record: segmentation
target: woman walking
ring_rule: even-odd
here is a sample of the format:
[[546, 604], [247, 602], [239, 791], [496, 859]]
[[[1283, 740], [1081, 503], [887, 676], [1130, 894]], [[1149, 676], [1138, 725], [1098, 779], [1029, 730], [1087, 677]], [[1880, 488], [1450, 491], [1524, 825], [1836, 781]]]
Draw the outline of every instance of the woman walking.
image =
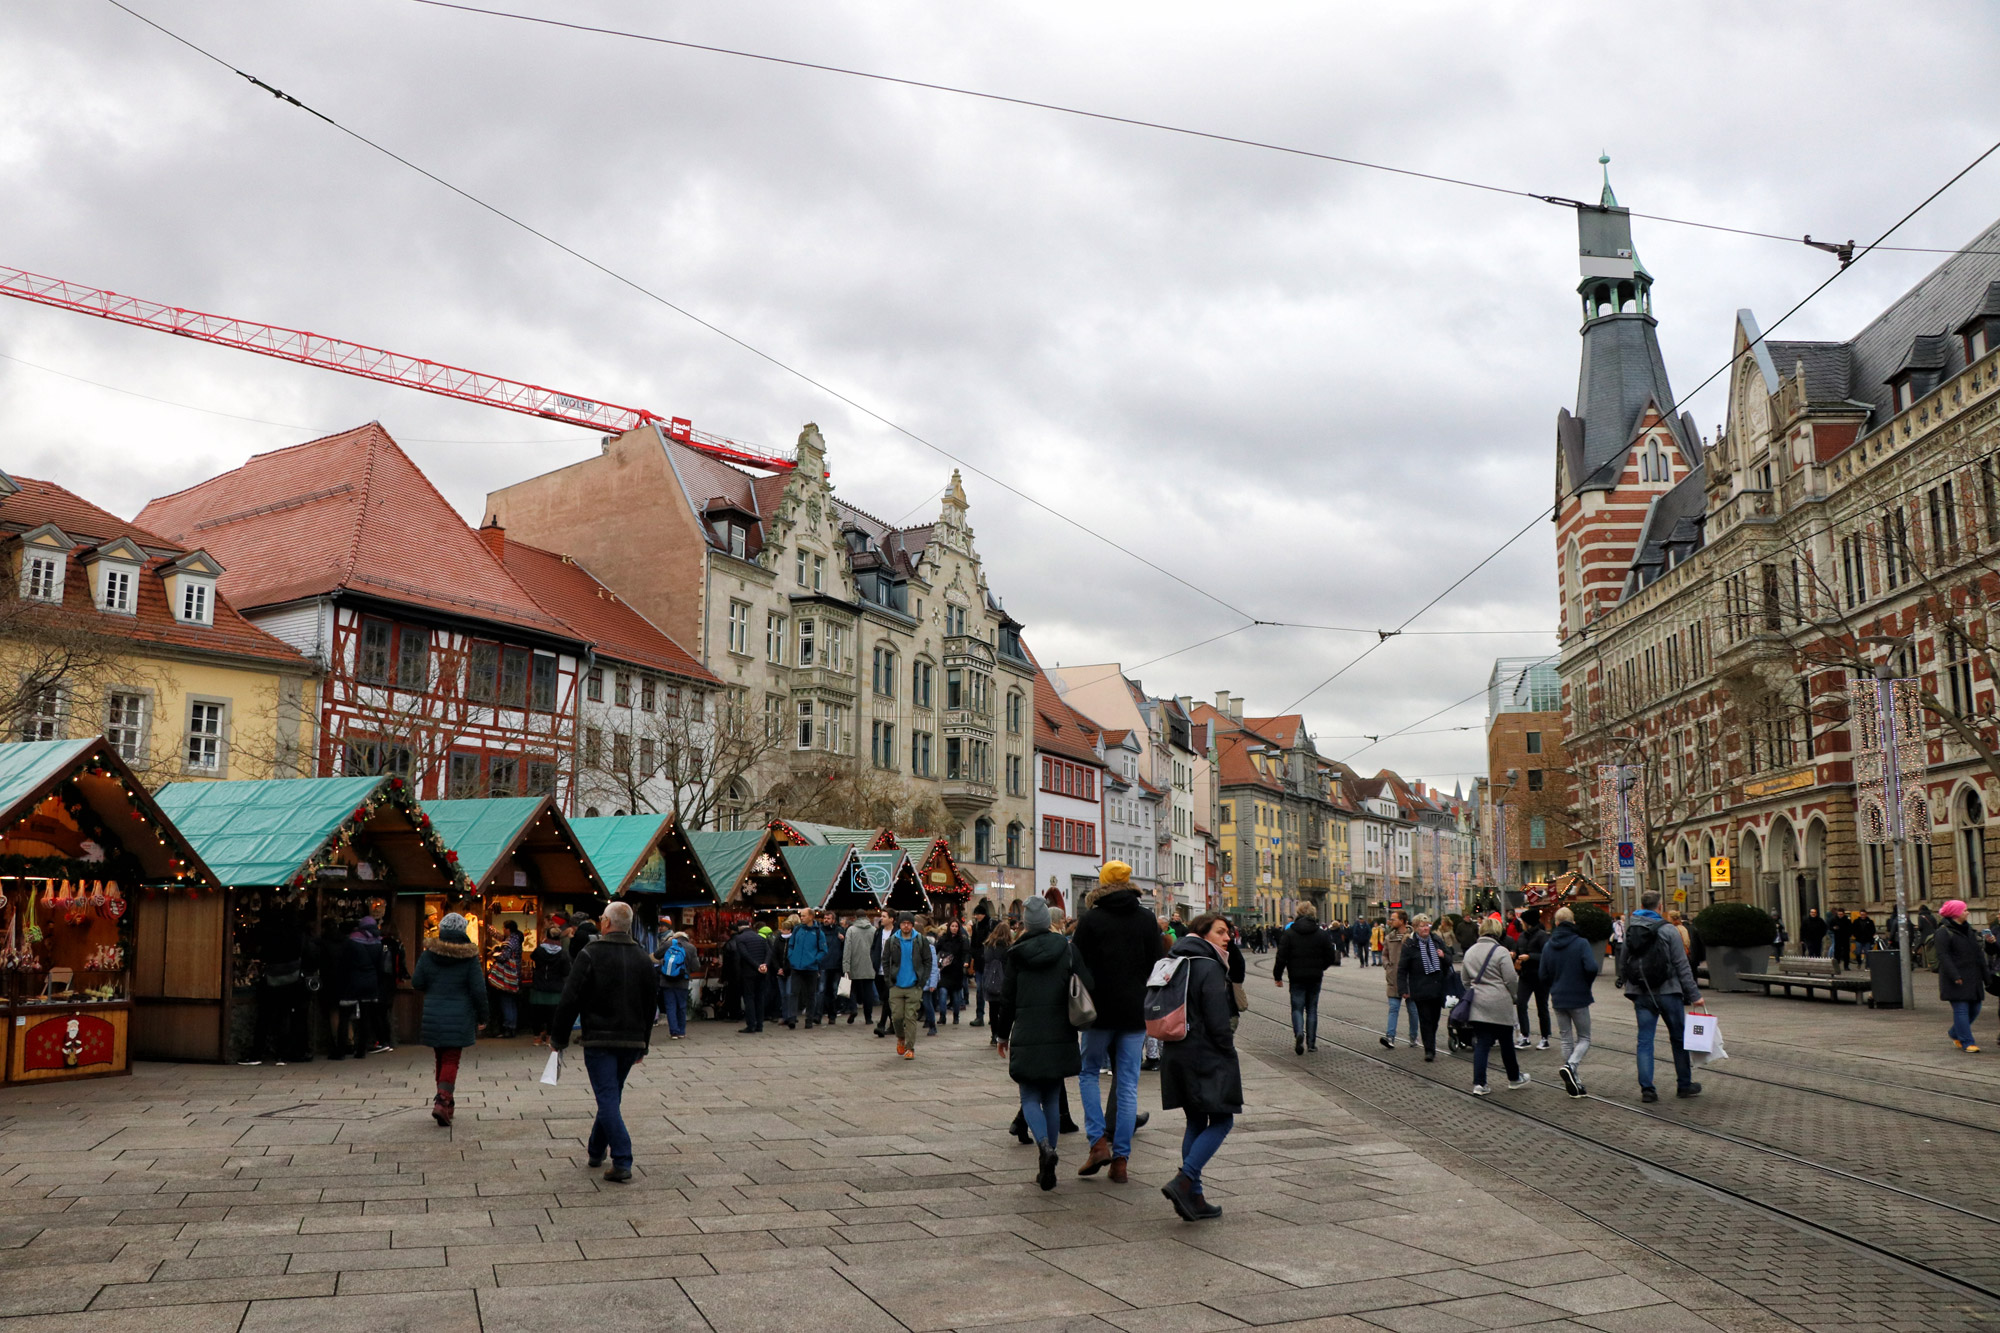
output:
[[1526, 1086], [1530, 1079], [1519, 1067], [1514, 1047], [1516, 1011], [1515, 998], [1520, 988], [1510, 952], [1503, 943], [1505, 928], [1498, 915], [1484, 920], [1479, 929], [1480, 938], [1469, 948], [1460, 964], [1461, 977], [1472, 996], [1470, 1027], [1473, 1035], [1473, 1094], [1483, 1096], [1489, 1094], [1486, 1079], [1489, 1052], [1497, 1040], [1510, 1089]]
[[[982, 1008], [990, 1013], [993, 1028], [997, 1030], [1001, 1022], [1000, 1013], [1005, 1004], [1003, 989], [1006, 953], [1015, 941], [1012, 923], [1003, 917], [989, 932], [983, 944], [979, 970], [977, 975], [984, 1001]], [[990, 1044], [997, 1045], [999, 1040], [997, 1032], [989, 1035]]]
[[1948, 1036], [1965, 1053], [1979, 1053], [1971, 1028], [1983, 1003], [1986, 969], [1983, 945], [1966, 922], [1967, 904], [1962, 900], [1954, 899], [1945, 903], [1939, 911], [1943, 919], [1935, 937], [1941, 999], [1951, 1007], [1953, 1020]]
[[1007, 1054], [1010, 1075], [1019, 1086], [1022, 1111], [1028, 1129], [1038, 1147], [1038, 1183], [1043, 1191], [1055, 1188], [1058, 1162], [1057, 1139], [1060, 1129], [1065, 1080], [1080, 1073], [1081, 1057], [1077, 1030], [1069, 1020], [1069, 988], [1073, 971], [1087, 988], [1090, 984], [1065, 937], [1051, 930], [1049, 905], [1039, 898], [1027, 900], [1022, 937], [1006, 954], [1002, 987], [1005, 1025], [999, 1030], [1001, 1049]]
[[478, 1030], [488, 1019], [488, 1000], [477, 947], [469, 941], [466, 918], [455, 912], [443, 917], [437, 937], [429, 942], [419, 960], [410, 984], [425, 996], [419, 1040], [434, 1049], [436, 1091], [431, 1114], [440, 1126], [450, 1127], [455, 1109], [455, 1088], [462, 1050], [475, 1044]]
[[1226, 918], [1212, 913], [1198, 916], [1168, 954], [1185, 960], [1187, 1029], [1183, 1040], [1164, 1043], [1160, 1072], [1162, 1107], [1183, 1110], [1186, 1120], [1180, 1170], [1162, 1190], [1183, 1221], [1219, 1218], [1223, 1208], [1208, 1202], [1202, 1193], [1202, 1170], [1223, 1143], [1243, 1105], [1240, 1068], [1231, 1030], [1236, 1010], [1228, 978], [1229, 924]]
[[498, 996], [500, 1012], [500, 1036], [510, 1038], [516, 1034], [524, 938], [517, 924], [510, 921], [488, 964], [488, 981]]
[[1420, 913], [1414, 918], [1412, 934], [1402, 943], [1395, 977], [1398, 997], [1406, 1005], [1414, 1008], [1416, 1024], [1420, 1033], [1425, 1062], [1435, 1061], [1436, 1030], [1446, 993], [1452, 959], [1442, 937], [1435, 932], [1429, 915]]
[[956, 1024], [966, 1001], [966, 970], [969, 959], [970, 938], [959, 920], [955, 918], [948, 922], [936, 942], [941, 1000], [938, 1016], [942, 1018], [943, 1010], [949, 1009], [951, 1023]]
[[530, 1025], [535, 1035], [535, 1046], [547, 1045], [549, 1040], [549, 1025], [571, 967], [571, 959], [563, 943], [561, 927], [552, 921], [537, 948], [530, 953], [529, 960], [532, 972], [528, 990]]

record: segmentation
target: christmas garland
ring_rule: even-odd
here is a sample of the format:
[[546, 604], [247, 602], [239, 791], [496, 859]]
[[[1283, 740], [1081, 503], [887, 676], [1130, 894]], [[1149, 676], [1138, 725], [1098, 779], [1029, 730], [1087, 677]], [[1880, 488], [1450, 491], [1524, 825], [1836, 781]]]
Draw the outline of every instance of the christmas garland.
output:
[[[458, 854], [444, 844], [421, 805], [410, 793], [403, 779], [392, 776], [354, 809], [294, 874], [284, 887], [299, 894], [346, 851], [350, 849], [355, 836], [366, 822], [387, 806], [408, 818], [433, 857], [449, 867], [454, 888], [469, 896], [471, 888], [468, 878], [460, 867]], [[385, 885], [393, 882], [393, 871], [385, 864], [380, 867]]]

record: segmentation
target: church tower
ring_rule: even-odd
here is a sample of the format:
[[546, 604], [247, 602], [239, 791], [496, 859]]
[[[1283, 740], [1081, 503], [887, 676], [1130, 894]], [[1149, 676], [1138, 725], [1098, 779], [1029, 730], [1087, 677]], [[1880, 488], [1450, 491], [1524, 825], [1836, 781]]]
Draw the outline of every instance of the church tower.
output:
[[[1700, 459], [1699, 439], [1691, 419], [1678, 413], [1656, 336], [1651, 277], [1635, 253], [1629, 210], [1619, 205], [1609, 181], [1607, 155], [1600, 203], [1578, 207], [1582, 357], [1575, 410], [1558, 413], [1555, 514], [1561, 597], [1561, 634], [1566, 646], [1594, 620], [1646, 581], [1642, 566], [1672, 558], [1668, 552], [1651, 550], [1672, 534], [1660, 528], [1660, 502], [1694, 471]], [[1692, 487], [1698, 505], [1701, 487]]]

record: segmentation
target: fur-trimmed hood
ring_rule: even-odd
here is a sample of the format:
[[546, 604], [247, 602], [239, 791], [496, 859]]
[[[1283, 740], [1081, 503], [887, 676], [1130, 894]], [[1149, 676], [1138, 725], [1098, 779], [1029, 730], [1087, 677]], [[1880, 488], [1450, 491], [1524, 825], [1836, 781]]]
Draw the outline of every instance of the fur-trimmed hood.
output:
[[426, 946], [426, 951], [438, 954], [441, 958], [470, 959], [478, 958], [478, 948], [465, 937], [455, 940], [440, 936], [429, 941]]
[[[1139, 890], [1126, 882], [1117, 882], [1112, 884], [1102, 885], [1090, 891], [1086, 898], [1085, 907], [1090, 908], [1103, 905], [1115, 908], [1137, 908], [1140, 895]], [[1125, 898], [1117, 898], [1122, 893]]]

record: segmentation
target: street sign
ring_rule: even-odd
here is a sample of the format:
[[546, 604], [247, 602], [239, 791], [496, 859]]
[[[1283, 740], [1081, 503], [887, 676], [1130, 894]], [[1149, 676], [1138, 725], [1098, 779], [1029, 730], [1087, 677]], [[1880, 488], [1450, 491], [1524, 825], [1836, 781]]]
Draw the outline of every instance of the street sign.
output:
[[1716, 857], [1710, 859], [1710, 882], [1713, 887], [1724, 888], [1731, 886], [1731, 866], [1730, 859], [1726, 857]]
[[1618, 860], [1620, 868], [1632, 868], [1635, 864], [1635, 853], [1633, 844], [1629, 842], [1619, 842], [1617, 849]]
[[1620, 867], [1619, 874], [1619, 883], [1621, 888], [1632, 889], [1636, 887], [1637, 880], [1636, 869], [1630, 866]]
[[1673, 898], [1676, 902], [1683, 903], [1687, 901], [1687, 890], [1684, 888], [1678, 888], [1674, 891]]

